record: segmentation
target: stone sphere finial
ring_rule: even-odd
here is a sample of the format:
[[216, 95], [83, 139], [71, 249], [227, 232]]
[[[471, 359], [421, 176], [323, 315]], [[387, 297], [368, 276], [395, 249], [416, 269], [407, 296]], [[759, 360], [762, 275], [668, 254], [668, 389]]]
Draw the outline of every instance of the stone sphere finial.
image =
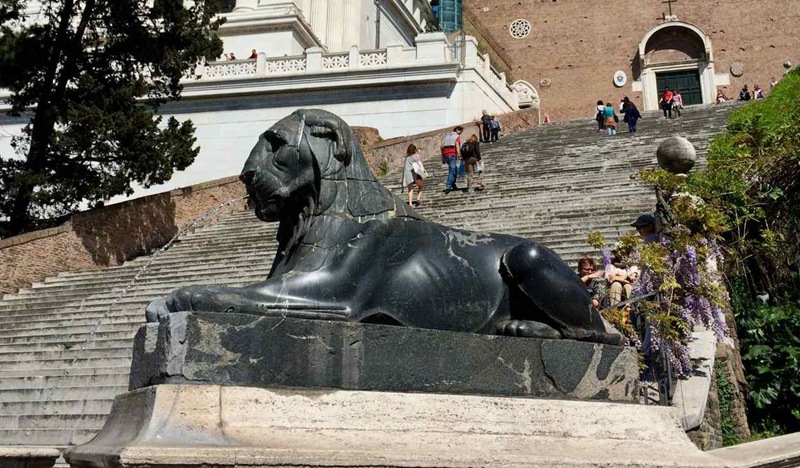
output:
[[674, 136], [666, 139], [660, 144], [657, 150], [657, 160], [661, 168], [674, 174], [684, 174], [689, 172], [694, 165], [697, 159], [695, 146], [685, 138]]

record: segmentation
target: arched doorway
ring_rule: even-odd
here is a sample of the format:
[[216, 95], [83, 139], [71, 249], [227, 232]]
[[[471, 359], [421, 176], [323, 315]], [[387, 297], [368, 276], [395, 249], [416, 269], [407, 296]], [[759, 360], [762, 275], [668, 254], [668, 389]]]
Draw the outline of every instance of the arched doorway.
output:
[[638, 52], [639, 80], [634, 86], [642, 93], [644, 108], [648, 110], [658, 109], [659, 96], [665, 87], [680, 89], [684, 102], [688, 105], [714, 102], [715, 94], [715, 77], [713, 56], [710, 38], [699, 28], [691, 24], [678, 21], [670, 21], [662, 24], [649, 31], [640, 43]]

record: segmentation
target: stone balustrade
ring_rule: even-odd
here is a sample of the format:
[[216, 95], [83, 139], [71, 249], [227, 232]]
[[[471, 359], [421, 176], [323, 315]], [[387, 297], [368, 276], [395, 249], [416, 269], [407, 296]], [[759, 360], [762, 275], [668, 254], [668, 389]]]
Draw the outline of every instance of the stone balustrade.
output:
[[417, 46], [391, 45], [384, 49], [374, 50], [361, 50], [354, 46], [347, 52], [329, 53], [318, 47], [307, 48], [302, 56], [267, 57], [263, 52], [255, 59], [209, 62], [198, 65], [193, 76], [187, 79], [198, 84], [242, 79], [265, 78], [276, 76], [308, 75], [326, 73], [347, 73], [359, 70], [392, 70], [425, 66], [448, 65], [459, 66], [459, 71], [474, 70], [508, 103], [512, 104], [514, 109], [518, 100], [517, 91], [507, 83], [505, 73], [499, 73], [492, 67], [488, 55], [480, 55], [474, 38], [468, 36], [457, 46], [449, 43], [442, 33], [428, 33], [417, 36]]

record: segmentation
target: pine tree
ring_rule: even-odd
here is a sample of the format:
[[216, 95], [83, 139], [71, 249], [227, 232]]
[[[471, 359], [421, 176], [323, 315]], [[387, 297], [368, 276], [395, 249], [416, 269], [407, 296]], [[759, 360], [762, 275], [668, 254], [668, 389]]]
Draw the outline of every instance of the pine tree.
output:
[[0, 87], [12, 91], [10, 115], [28, 120], [21, 137], [11, 142], [16, 154], [0, 154], [0, 235], [12, 235], [48, 225], [48, 221], [121, 194], [131, 194], [133, 182], [146, 187], [168, 181], [175, 170], [188, 168], [198, 153], [192, 122], [164, 119], [156, 113], [161, 105], [180, 98], [182, 77], [191, 71], [200, 57], [216, 58], [222, 51], [222, 41], [214, 34], [221, 22], [217, 17], [220, 0], [41, 0], [40, 15], [26, 19], [21, 13], [29, 2], [22, 0], [0, 0]]

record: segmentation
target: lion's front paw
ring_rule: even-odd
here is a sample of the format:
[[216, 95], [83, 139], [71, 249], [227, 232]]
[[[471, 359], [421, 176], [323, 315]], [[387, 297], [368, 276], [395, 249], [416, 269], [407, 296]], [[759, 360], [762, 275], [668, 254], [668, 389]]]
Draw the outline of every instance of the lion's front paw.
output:
[[197, 298], [202, 297], [205, 288], [196, 286], [191, 286], [178, 289], [170, 293], [165, 297], [153, 300], [146, 308], [145, 313], [147, 322], [158, 322], [159, 318], [172, 312], [189, 311], [195, 310], [192, 305], [198, 303]]

